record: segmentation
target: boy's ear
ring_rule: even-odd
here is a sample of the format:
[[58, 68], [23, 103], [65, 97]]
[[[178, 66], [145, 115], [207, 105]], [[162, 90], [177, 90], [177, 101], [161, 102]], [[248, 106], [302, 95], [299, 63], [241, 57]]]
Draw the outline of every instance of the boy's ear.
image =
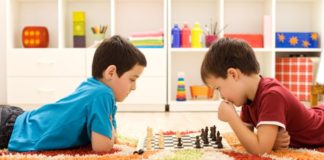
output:
[[117, 69], [115, 65], [109, 65], [103, 73], [103, 78], [107, 80], [111, 80], [113, 77], [115, 73], [116, 75], [116, 71]]
[[227, 77], [230, 77], [234, 79], [235, 80], [237, 80], [239, 78], [239, 74], [237, 69], [233, 68], [228, 68], [227, 73]]

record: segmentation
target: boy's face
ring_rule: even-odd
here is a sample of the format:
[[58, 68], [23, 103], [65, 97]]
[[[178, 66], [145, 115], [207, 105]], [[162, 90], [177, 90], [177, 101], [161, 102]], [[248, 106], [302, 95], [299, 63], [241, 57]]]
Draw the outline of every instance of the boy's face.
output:
[[244, 92], [243, 87], [241, 82], [240, 84], [240, 79], [231, 73], [228, 73], [227, 77], [226, 79], [222, 78], [216, 78], [215, 76], [211, 75], [208, 76], [208, 78], [206, 78], [207, 85], [211, 87], [220, 93], [221, 98], [232, 103], [236, 106], [240, 106], [244, 104], [246, 101], [246, 97], [244, 97]]
[[136, 81], [140, 76], [142, 73], [144, 69], [144, 67], [140, 65], [137, 64], [130, 70], [124, 73], [122, 76], [118, 77], [117, 73], [115, 72], [114, 72], [109, 81], [104, 82], [105, 84], [111, 88], [112, 88], [113, 92], [114, 92], [116, 101], [120, 102], [124, 100], [128, 95], [131, 91], [136, 89]]

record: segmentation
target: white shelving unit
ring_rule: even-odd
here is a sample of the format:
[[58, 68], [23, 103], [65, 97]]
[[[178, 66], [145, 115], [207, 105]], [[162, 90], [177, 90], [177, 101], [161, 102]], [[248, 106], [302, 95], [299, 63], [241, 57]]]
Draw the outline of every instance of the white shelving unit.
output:
[[[206, 23], [209, 27], [210, 19], [217, 22], [220, 28], [227, 25], [229, 26], [218, 35], [222, 38], [226, 33], [256, 34], [263, 34], [264, 25], [264, 16], [270, 16], [271, 22], [271, 26], [267, 26], [271, 29], [271, 36], [265, 37], [264, 41], [267, 41], [267, 45], [264, 45], [264, 48], [254, 48], [255, 53], [261, 67], [261, 75], [268, 77], [275, 77], [275, 63], [276, 57], [288, 56], [292, 54], [297, 54], [304, 53], [310, 56], [318, 57], [322, 52], [323, 41], [321, 41], [320, 48], [313, 49], [297, 48], [275, 48], [275, 32], [316, 32], [323, 36], [324, 19], [324, 8], [322, 0], [187, 0], [168, 0], [168, 8], [169, 12], [168, 19], [168, 32], [169, 36], [168, 53], [168, 98], [169, 106], [171, 111], [178, 111], [217, 110], [219, 102], [219, 100], [211, 101], [196, 101], [190, 100], [189, 86], [203, 84], [200, 78], [200, 66], [204, 56], [208, 49], [206, 48], [171, 48], [171, 30], [174, 24], [178, 24], [182, 28], [183, 24], [187, 23], [191, 29], [195, 22], [199, 22], [202, 28]], [[188, 101], [182, 102], [176, 101], [177, 77], [177, 72], [185, 72], [186, 93]]]
[[[260, 63], [262, 76], [275, 77], [275, 63], [276, 57], [286, 57], [290, 55], [303, 53], [312, 56], [318, 57], [323, 51], [323, 41], [321, 41], [320, 48], [312, 49], [298, 49], [275, 48], [275, 32], [317, 32], [322, 37], [324, 30], [324, 5], [322, 0], [135, 0], [6, 0], [7, 56], [7, 77], [8, 87], [7, 102], [11, 104], [42, 104], [54, 101], [69, 93], [83, 80], [91, 75], [91, 65], [95, 49], [89, 48], [94, 40], [89, 26], [100, 25], [108, 25], [107, 37], [118, 34], [127, 37], [136, 32], [164, 30], [164, 49], [142, 49], [148, 61], [148, 65], [138, 82], [137, 88], [120, 106], [126, 110], [133, 110], [129, 106], [136, 110], [164, 110], [164, 106], [168, 103], [170, 111], [204, 111], [208, 110], [217, 111], [219, 99], [207, 101], [196, 101], [190, 100], [189, 85], [198, 85], [203, 84], [200, 78], [200, 65], [208, 48], [171, 48], [171, 30], [174, 24], [179, 24], [181, 28], [185, 22], [191, 29], [194, 23], [199, 22], [203, 26], [217, 21], [219, 28], [229, 25], [224, 31], [220, 32], [219, 37], [223, 37], [226, 33], [263, 34], [264, 15], [270, 16], [271, 23], [268, 27], [271, 31], [271, 35], [263, 38], [267, 43], [264, 48], [253, 48]], [[23, 26], [39, 25], [48, 27], [50, 38], [49, 48], [33, 49], [22, 48], [21, 40], [21, 34]], [[72, 11], [86, 11], [86, 48], [72, 48]], [[185, 72], [187, 102], [176, 102], [177, 72]]]
[[[26, 109], [31, 109], [39, 106], [43, 104], [53, 102], [73, 91], [81, 82], [91, 75], [92, 59], [96, 48], [89, 48], [94, 43], [94, 37], [89, 27], [97, 25], [108, 25], [108, 29], [106, 33], [106, 37], [118, 34], [125, 37], [129, 37], [134, 32], [154, 31], [161, 30], [165, 33], [167, 32], [167, 6], [165, 0], [140, 0], [136, 1], [130, 0], [6, 0], [6, 4], [7, 46], [7, 80], [8, 84], [7, 103], [22, 106]], [[159, 110], [164, 111], [167, 99], [167, 60], [166, 41], [163, 49], [141, 49], [147, 59], [148, 64], [143, 74], [138, 81], [136, 90], [123, 102], [117, 104], [120, 106], [119, 110], [153, 110]], [[25, 26], [44, 26], [48, 28], [50, 40], [48, 48], [23, 48], [21, 35], [22, 31]], [[73, 27], [72, 11], [84, 11], [86, 16], [86, 48], [73, 48]]]

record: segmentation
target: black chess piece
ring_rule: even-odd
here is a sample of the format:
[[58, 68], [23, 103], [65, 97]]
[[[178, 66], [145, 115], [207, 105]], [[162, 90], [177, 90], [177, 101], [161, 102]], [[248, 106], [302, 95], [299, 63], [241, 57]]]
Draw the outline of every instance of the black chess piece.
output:
[[208, 137], [208, 133], [209, 131], [208, 126], [206, 126], [205, 129], [205, 133]]
[[144, 150], [142, 149], [138, 149], [140, 150], [136, 150], [132, 153], [135, 154], [139, 154], [140, 155], [144, 153]]
[[217, 146], [217, 148], [223, 148], [222, 139], [221, 135], [217, 140], [216, 142]]
[[209, 143], [208, 136], [206, 135], [205, 134], [202, 138], [204, 144], [206, 147]]
[[203, 128], [202, 127], [200, 136], [203, 137], [205, 132]]
[[213, 142], [214, 141], [217, 141], [216, 135], [214, 133], [211, 138]]
[[210, 127], [210, 136], [208, 137], [212, 138], [213, 131], [213, 127]]
[[177, 148], [178, 146], [178, 148], [182, 148], [183, 145], [182, 142], [181, 138], [178, 138]]
[[196, 148], [201, 148], [200, 143], [200, 141], [199, 136], [196, 136], [195, 147]]
[[212, 141], [216, 141], [216, 130], [215, 126], [213, 127], [211, 127], [210, 138], [212, 138]]
[[138, 152], [139, 156], [140, 155], [144, 153], [144, 150], [143, 149], [139, 149]]

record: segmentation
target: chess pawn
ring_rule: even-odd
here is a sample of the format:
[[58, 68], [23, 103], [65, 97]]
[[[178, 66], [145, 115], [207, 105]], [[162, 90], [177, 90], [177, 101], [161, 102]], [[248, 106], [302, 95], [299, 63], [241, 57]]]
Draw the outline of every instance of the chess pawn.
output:
[[201, 148], [200, 143], [200, 141], [199, 136], [196, 136], [195, 147], [196, 148]]
[[177, 146], [178, 148], [182, 148], [182, 144], [183, 146], [181, 138], [178, 138], [178, 142]]
[[216, 143], [217, 144], [217, 148], [223, 148], [222, 139], [222, 137], [219, 137]]

